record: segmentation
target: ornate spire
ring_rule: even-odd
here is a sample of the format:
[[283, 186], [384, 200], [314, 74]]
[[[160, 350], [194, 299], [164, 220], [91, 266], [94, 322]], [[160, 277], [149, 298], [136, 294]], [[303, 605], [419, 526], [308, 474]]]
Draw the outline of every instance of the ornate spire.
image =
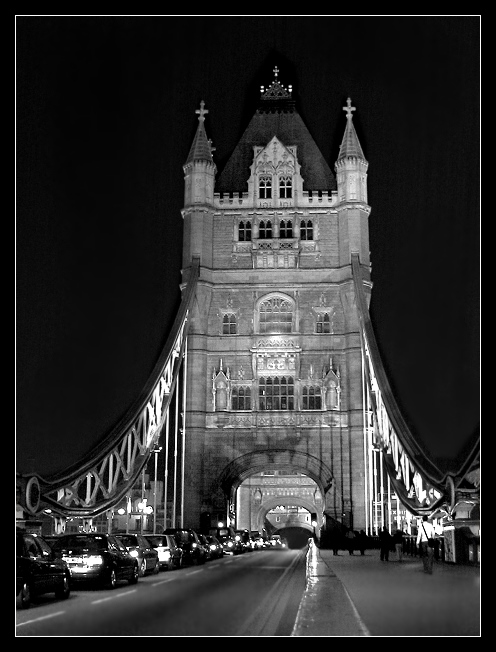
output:
[[339, 161], [345, 158], [353, 157], [354, 158], [359, 158], [366, 161], [355, 130], [352, 121], [353, 117], [352, 112], [357, 109], [351, 105], [351, 99], [347, 98], [347, 106], [343, 107], [343, 110], [347, 112], [347, 122], [343, 139], [340, 149], [339, 155], [337, 160]]
[[191, 163], [195, 160], [204, 160], [212, 163], [212, 153], [214, 149], [211, 142], [207, 137], [204, 124], [205, 120], [205, 116], [209, 112], [204, 108], [206, 103], [202, 100], [200, 103], [200, 108], [195, 111], [198, 116], [199, 123], [185, 166]]
[[291, 99], [292, 87], [290, 84], [287, 89], [278, 81], [279, 70], [277, 66], [273, 69], [274, 79], [271, 85], [265, 91], [265, 87], [263, 85], [260, 87], [261, 95], [261, 99], [265, 100], [284, 99]]
[[278, 67], [276, 65], [273, 70], [274, 78], [271, 84], [266, 89], [263, 85], [260, 87], [261, 97], [261, 102], [259, 108], [259, 112], [286, 112], [294, 110], [294, 101], [292, 98], [292, 86], [290, 85], [284, 87], [278, 79], [279, 71]]

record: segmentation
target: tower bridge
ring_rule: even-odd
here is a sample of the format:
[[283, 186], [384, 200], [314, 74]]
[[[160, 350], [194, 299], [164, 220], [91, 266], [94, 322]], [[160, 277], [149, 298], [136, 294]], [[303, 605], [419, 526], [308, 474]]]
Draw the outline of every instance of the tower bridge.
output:
[[[133, 495], [150, 505], [153, 492], [153, 527], [186, 526], [201, 529], [226, 519], [236, 527], [261, 526], [275, 504], [296, 505], [318, 515], [318, 529], [322, 539], [335, 526], [376, 533], [384, 526], [410, 529], [421, 515], [431, 515], [440, 531], [454, 533], [458, 527], [479, 528], [479, 449], [478, 442], [460, 468], [445, 472], [437, 468], [410, 431], [395, 400], [380, 357], [369, 312], [372, 288], [369, 244], [368, 165], [354, 127], [351, 99], [345, 105], [344, 137], [332, 172], [298, 113], [290, 88], [281, 85], [276, 67], [272, 83], [261, 91], [259, 106], [222, 172], [218, 173], [204, 123], [208, 112], [201, 101], [196, 132], [183, 168], [185, 181], [181, 303], [167, 342], [144, 389], [131, 408], [94, 450], [72, 468], [46, 479], [36, 472], [16, 477], [22, 522], [50, 512], [57, 533], [75, 521], [81, 529], [92, 529], [100, 520], [112, 529], [117, 509], [133, 515]], [[267, 491], [270, 475], [277, 471], [292, 490], [274, 495]], [[149, 466], [156, 465], [153, 483]]]

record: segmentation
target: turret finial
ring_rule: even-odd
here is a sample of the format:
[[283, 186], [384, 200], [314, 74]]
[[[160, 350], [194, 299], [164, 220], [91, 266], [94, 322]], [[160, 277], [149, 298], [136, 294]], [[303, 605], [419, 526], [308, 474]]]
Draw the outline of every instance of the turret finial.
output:
[[351, 100], [349, 97], [347, 100], [347, 106], [342, 108], [344, 109], [343, 110], [347, 111], [347, 119], [351, 120], [353, 116], [352, 117], [352, 112], [356, 110], [356, 107], [352, 107], [351, 104]]
[[208, 113], [208, 110], [204, 109], [205, 103], [203, 100], [200, 103], [200, 109], [195, 111], [195, 113], [199, 114], [199, 120], [203, 122], [205, 120], [204, 116]]

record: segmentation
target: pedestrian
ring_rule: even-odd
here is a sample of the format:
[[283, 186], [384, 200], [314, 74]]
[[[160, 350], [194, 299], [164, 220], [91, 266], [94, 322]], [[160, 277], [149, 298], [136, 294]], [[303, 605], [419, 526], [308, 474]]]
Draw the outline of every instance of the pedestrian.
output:
[[383, 525], [383, 527], [379, 534], [380, 546], [380, 561], [389, 561], [389, 553], [391, 548], [392, 542], [392, 538], [390, 533], [387, 527]]
[[348, 551], [350, 555], [354, 555], [354, 545], [355, 535], [354, 531], [350, 529], [346, 534], [346, 542]]
[[427, 516], [423, 516], [421, 524], [418, 529], [417, 540], [417, 544], [420, 550], [420, 554], [423, 562], [423, 569], [425, 573], [432, 574], [433, 569], [434, 551], [435, 543], [434, 534], [434, 527], [429, 521]]
[[402, 562], [403, 552], [403, 539], [404, 533], [401, 529], [397, 529], [393, 537], [393, 541], [395, 548], [398, 560], [398, 562]]
[[330, 536], [330, 540], [331, 546], [333, 553], [333, 555], [337, 556], [339, 555], [340, 543], [340, 538], [341, 540], [340, 533], [336, 530], [332, 530]]
[[362, 556], [365, 554], [365, 550], [367, 546], [367, 543], [368, 539], [366, 534], [364, 530], [363, 529], [359, 531], [358, 540], [358, 545], [360, 552]]

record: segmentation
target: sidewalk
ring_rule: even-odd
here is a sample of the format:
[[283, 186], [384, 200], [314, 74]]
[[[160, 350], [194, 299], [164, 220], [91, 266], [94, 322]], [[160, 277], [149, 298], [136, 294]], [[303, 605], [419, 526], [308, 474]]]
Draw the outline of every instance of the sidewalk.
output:
[[307, 587], [299, 609], [292, 636], [480, 636], [480, 568], [435, 562], [432, 576], [424, 573], [421, 558], [406, 556], [400, 564], [395, 553], [391, 554], [388, 562], [380, 562], [379, 550], [367, 550], [363, 556], [342, 551], [335, 557], [330, 550], [319, 549], [312, 542], [307, 553]]

